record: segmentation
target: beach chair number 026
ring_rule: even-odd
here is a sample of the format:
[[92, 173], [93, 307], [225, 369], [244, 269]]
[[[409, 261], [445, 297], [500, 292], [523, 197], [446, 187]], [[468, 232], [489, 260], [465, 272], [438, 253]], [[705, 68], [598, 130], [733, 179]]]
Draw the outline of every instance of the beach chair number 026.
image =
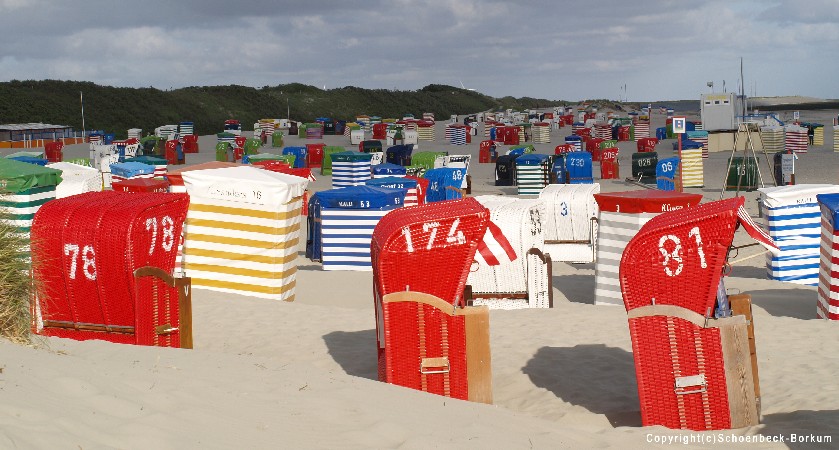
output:
[[[457, 229], [460, 219], [458, 218], [453, 221], [449, 229], [445, 239], [445, 244], [461, 245], [466, 243], [466, 238], [462, 231]], [[422, 225], [422, 232], [428, 234], [428, 238], [426, 250], [430, 250], [433, 248], [438, 230], [442, 224], [436, 222], [427, 222]], [[402, 228], [402, 233], [406, 241], [406, 248], [409, 253], [414, 252], [413, 240], [410, 228], [406, 226]]]
[[[684, 261], [682, 255], [682, 244], [680, 238], [671, 234], [661, 236], [659, 240], [659, 250], [663, 258], [662, 263], [665, 273], [669, 276], [673, 277], [679, 275], [682, 271], [684, 267]], [[702, 241], [699, 227], [693, 227], [688, 234], [688, 240], [693, 238], [697, 248], [697, 254], [699, 255], [701, 268], [706, 269], [707, 265], [702, 245]], [[667, 241], [672, 242], [672, 251], [666, 248]], [[672, 263], [676, 264], [675, 270], [671, 268]]]
[[[68, 275], [70, 279], [76, 279], [80, 259], [82, 272], [87, 279], [91, 281], [95, 281], [97, 277], [95, 255], [95, 251], [92, 245], [84, 245], [83, 247], [78, 244], [72, 243], [64, 243], [64, 255], [70, 257], [69, 271]], [[166, 252], [171, 251], [174, 246], [175, 239], [174, 232], [174, 222], [172, 218], [168, 216], [164, 216], [159, 222], [162, 229], [162, 235], [160, 245]], [[153, 254], [156, 247], [158, 231], [158, 222], [157, 218], [151, 217], [145, 220], [145, 226], [147, 231], [151, 232], [152, 236], [149, 251], [149, 255]]]

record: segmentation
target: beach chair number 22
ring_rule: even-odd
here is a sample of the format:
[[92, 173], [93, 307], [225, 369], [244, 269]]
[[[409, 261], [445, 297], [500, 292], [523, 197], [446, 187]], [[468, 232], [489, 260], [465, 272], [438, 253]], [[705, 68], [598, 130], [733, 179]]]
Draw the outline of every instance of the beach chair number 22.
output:
[[[671, 277], [679, 275], [683, 271], [684, 265], [682, 254], [682, 247], [681, 240], [675, 235], [670, 234], [661, 236], [659, 240], [659, 250], [663, 258], [662, 263], [665, 273]], [[700, 265], [703, 269], [707, 268], [707, 264], [704, 253], [699, 227], [693, 227], [688, 234], [688, 239], [693, 238], [697, 247], [697, 253], [700, 259]], [[672, 250], [668, 251], [664, 246], [668, 241], [672, 242], [673, 246]], [[671, 268], [671, 261], [676, 264], [675, 270]]]
[[[466, 240], [465, 236], [461, 230], [457, 230], [460, 220], [459, 218], [453, 221], [445, 239], [446, 244], [464, 244]], [[422, 224], [422, 229], [423, 233], [428, 233], [428, 240], [426, 246], [426, 250], [431, 250], [435, 242], [438, 229], [441, 224], [435, 221]], [[406, 244], [406, 250], [411, 254], [414, 250], [413, 240], [410, 228], [406, 226], [402, 228], [402, 233], [405, 238]]]

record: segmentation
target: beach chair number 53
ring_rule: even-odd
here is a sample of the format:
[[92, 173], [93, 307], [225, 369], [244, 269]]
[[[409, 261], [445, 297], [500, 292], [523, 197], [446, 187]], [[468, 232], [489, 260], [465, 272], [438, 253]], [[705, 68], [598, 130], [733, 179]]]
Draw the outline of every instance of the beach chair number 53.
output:
[[[660, 237], [658, 247], [663, 258], [662, 264], [667, 275], [672, 277], [678, 275], [683, 271], [684, 265], [681, 240], [676, 235], [668, 234]], [[688, 234], [688, 239], [693, 238], [697, 247], [697, 253], [700, 259], [700, 265], [703, 269], [707, 268], [707, 264], [704, 253], [699, 227], [693, 227]], [[672, 242], [672, 250], [667, 250], [666, 245], [668, 241]], [[675, 263], [676, 266], [674, 271], [671, 263]]]
[[[445, 239], [445, 242], [449, 244], [464, 244], [466, 240], [465, 236], [461, 230], [457, 230], [460, 220], [459, 218], [453, 221]], [[422, 229], [423, 233], [428, 233], [428, 240], [426, 246], [426, 250], [431, 250], [433, 247], [435, 242], [438, 229], [441, 224], [435, 221], [422, 224]], [[413, 240], [410, 228], [406, 226], [402, 228], [402, 233], [406, 241], [406, 249], [411, 254], [414, 250]]]

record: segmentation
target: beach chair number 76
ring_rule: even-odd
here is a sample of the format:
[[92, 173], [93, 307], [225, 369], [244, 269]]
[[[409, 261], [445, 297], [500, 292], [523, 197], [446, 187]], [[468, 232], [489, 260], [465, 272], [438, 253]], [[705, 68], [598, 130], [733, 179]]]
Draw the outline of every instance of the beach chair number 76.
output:
[[[677, 276], [682, 272], [684, 265], [682, 254], [682, 248], [681, 241], [677, 236], [668, 234], [662, 236], [659, 240], [659, 250], [663, 258], [662, 263], [665, 273], [669, 276]], [[688, 234], [688, 238], [694, 238], [697, 248], [697, 253], [700, 258], [700, 265], [703, 269], [707, 268], [707, 264], [704, 253], [699, 227], [693, 227]], [[674, 245], [672, 251], [668, 251], [665, 247], [666, 241], [672, 241]], [[671, 269], [671, 260], [677, 264], [675, 270]]]

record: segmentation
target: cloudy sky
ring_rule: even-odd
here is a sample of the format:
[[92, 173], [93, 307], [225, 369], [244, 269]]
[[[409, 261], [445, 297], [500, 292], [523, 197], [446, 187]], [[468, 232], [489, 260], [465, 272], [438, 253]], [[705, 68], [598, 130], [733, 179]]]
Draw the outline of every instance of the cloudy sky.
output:
[[345, 86], [413, 90], [432, 83], [462, 86], [490, 95], [573, 100], [604, 98], [638, 101], [692, 99], [709, 90], [705, 83], [713, 81], [715, 91], [738, 91], [742, 56], [746, 94], [762, 96], [798, 95], [839, 99], [839, 0], [682, 1], [678, 0], [513, 0], [315, 0], [303, 1], [255, 0], [0, 0], [0, 26], [4, 37], [0, 50], [0, 81], [35, 79], [81, 80], [109, 86], [169, 88], [233, 84], [258, 87], [298, 82], [329, 88]]

